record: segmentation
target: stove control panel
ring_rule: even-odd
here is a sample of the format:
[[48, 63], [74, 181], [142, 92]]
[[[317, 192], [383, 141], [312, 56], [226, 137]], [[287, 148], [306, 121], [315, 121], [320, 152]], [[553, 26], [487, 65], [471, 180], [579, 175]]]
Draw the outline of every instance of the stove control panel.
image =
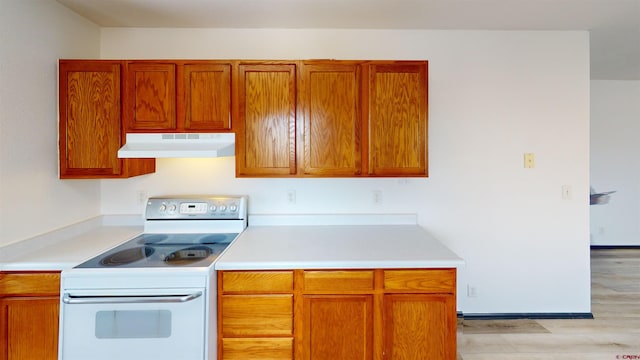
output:
[[148, 199], [145, 214], [146, 220], [177, 219], [246, 219], [247, 207], [247, 196], [171, 196], [169, 197], [153, 197]]

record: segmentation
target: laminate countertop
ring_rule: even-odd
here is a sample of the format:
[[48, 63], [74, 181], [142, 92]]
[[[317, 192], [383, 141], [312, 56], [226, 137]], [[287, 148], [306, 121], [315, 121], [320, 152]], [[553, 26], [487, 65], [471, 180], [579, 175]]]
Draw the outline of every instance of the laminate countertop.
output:
[[457, 268], [465, 264], [463, 260], [417, 225], [314, 225], [310, 226], [249, 226], [226, 250], [216, 262], [215, 269], [220, 270], [258, 270], [281, 269], [326, 269], [389, 268]]
[[114, 224], [102, 217], [98, 217], [35, 237], [2, 247], [0, 247], [0, 271], [59, 271], [73, 267], [113, 247], [134, 237], [143, 231], [142, 223], [136, 219], [139, 224], [134, 225], [129, 221], [122, 221], [118, 218], [118, 223]]

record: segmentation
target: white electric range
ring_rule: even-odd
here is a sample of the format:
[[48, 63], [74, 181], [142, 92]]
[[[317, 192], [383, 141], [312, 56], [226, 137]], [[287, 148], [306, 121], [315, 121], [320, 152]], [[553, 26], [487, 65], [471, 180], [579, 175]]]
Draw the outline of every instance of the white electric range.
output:
[[225, 249], [247, 226], [247, 198], [242, 196], [151, 197], [147, 202], [143, 233], [71, 269], [63, 271], [61, 277], [61, 293], [59, 359], [64, 360], [163, 360], [167, 359], [212, 360], [217, 359], [217, 309], [216, 300], [217, 282], [214, 266], [215, 260]]

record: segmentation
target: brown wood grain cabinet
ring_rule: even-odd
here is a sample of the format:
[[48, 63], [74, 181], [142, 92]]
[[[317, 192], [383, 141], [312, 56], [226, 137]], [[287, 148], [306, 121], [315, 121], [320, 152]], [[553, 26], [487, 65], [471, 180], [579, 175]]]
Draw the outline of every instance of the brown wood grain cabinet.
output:
[[235, 129], [239, 137], [237, 147], [237, 177], [357, 177], [428, 176], [427, 61], [307, 60], [288, 65], [264, 64], [240, 65], [237, 83], [238, 93], [237, 125]]
[[293, 283], [293, 271], [220, 271], [218, 277], [218, 358], [222, 360], [243, 360], [252, 359], [289, 360], [293, 359], [294, 304]]
[[303, 270], [275, 271], [219, 271], [219, 359], [301, 359], [305, 360], [348, 359], [396, 360], [404, 359], [427, 360], [454, 360], [456, 356], [456, 269], [371, 269]]
[[369, 175], [374, 176], [428, 176], [427, 157], [427, 62], [374, 62], [367, 65], [368, 79], [368, 112], [369, 116], [368, 127], [369, 140], [368, 155]]
[[296, 158], [296, 88], [296, 65], [291, 63], [241, 63], [238, 67], [238, 73], [237, 80], [238, 100], [236, 132], [236, 171], [238, 176], [288, 176], [295, 175], [297, 171]]
[[59, 298], [60, 278], [59, 272], [0, 272], [0, 360], [22, 360], [27, 359], [56, 360], [58, 355], [58, 323], [60, 302]]
[[128, 131], [133, 130], [172, 130], [177, 127], [176, 114], [176, 64], [172, 63], [150, 62], [128, 62], [126, 66], [125, 95], [124, 101], [125, 117]]
[[126, 130], [132, 132], [207, 132], [231, 129], [231, 90], [232, 66], [230, 62], [223, 62], [200, 60], [187, 61], [138, 60], [126, 62], [126, 82], [124, 102]]
[[360, 100], [361, 96], [361, 67], [358, 62], [334, 61], [326, 62], [302, 62], [299, 93], [299, 103], [302, 110], [302, 174], [307, 175], [330, 176], [358, 176], [361, 172], [361, 135], [362, 117]]
[[124, 143], [124, 135], [122, 120], [121, 94], [123, 63], [119, 61], [81, 60], [60, 60], [59, 65], [59, 153], [60, 179], [85, 178], [122, 178], [155, 172], [155, 159], [119, 159], [116, 152]]

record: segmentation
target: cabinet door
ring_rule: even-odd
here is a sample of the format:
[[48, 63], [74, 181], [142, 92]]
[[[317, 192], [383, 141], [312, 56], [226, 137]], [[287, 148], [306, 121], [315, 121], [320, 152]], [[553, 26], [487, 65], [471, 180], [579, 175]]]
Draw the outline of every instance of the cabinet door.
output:
[[360, 68], [359, 64], [344, 62], [318, 63], [303, 63], [302, 68], [300, 95], [300, 103], [303, 110], [303, 173], [309, 175], [332, 176], [353, 176], [361, 173], [361, 108], [360, 103], [361, 89]]
[[339, 359], [344, 360], [363, 360], [372, 359], [373, 349], [373, 337], [372, 324], [373, 312], [372, 308], [373, 300], [373, 295], [305, 295], [303, 302], [303, 360]]
[[435, 359], [450, 360], [456, 360], [456, 319], [455, 296], [450, 294], [395, 294], [384, 296], [383, 334], [384, 338], [384, 360], [431, 360]]
[[236, 148], [237, 176], [283, 176], [296, 175], [296, 66], [292, 64], [240, 64], [238, 78], [238, 135]]
[[117, 152], [121, 145], [120, 66], [118, 62], [81, 61], [61, 61], [59, 71], [59, 88], [60, 114], [59, 135], [60, 157], [60, 178], [83, 177], [103, 177], [116, 176], [122, 174], [122, 162], [117, 156]]
[[179, 112], [184, 118], [184, 129], [188, 131], [195, 130], [230, 129], [231, 125], [231, 64], [185, 64], [183, 68], [183, 79], [182, 88], [184, 92], [184, 108]]
[[176, 64], [145, 62], [128, 62], [127, 67], [124, 108], [128, 130], [171, 130], [176, 129]]
[[374, 64], [369, 65], [369, 81], [368, 85], [369, 105], [369, 175], [380, 176], [427, 176], [427, 62], [408, 63]]
[[22, 360], [27, 359], [50, 360], [57, 360], [58, 338], [59, 297], [8, 297], [0, 300], [0, 314], [5, 321], [0, 322], [3, 329], [0, 332], [2, 343], [8, 346], [2, 346], [2, 353], [0, 353], [0, 360]]

